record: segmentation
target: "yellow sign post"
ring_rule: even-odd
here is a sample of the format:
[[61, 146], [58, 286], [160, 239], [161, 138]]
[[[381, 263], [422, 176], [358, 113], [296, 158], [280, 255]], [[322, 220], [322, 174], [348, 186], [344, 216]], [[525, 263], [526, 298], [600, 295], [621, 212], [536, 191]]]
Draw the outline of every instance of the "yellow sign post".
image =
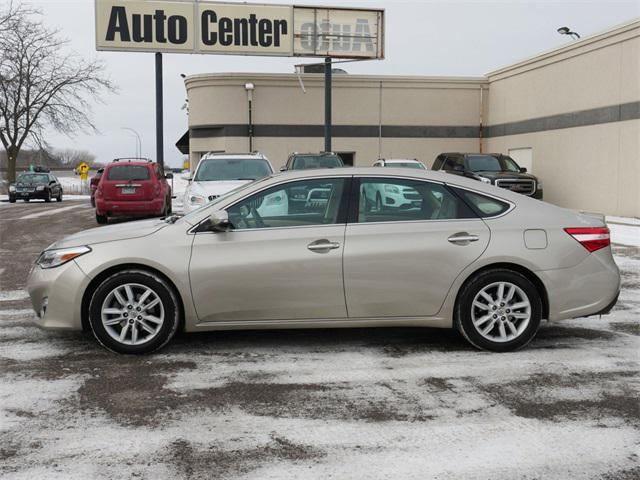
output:
[[76, 169], [80, 176], [81, 180], [85, 181], [88, 177], [88, 172], [90, 168], [88, 164], [86, 162], [82, 162]]

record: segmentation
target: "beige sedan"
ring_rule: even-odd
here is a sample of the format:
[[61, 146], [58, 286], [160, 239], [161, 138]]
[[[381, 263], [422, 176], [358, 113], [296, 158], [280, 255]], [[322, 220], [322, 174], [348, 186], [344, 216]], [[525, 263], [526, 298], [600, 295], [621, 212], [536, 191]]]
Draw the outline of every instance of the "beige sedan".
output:
[[[149, 353], [167, 344], [179, 329], [189, 332], [234, 329], [425, 326], [458, 329], [473, 346], [494, 351], [510, 351], [524, 346], [534, 337], [542, 319], [553, 321], [608, 312], [616, 302], [621, 278], [612, 257], [608, 230], [601, 217], [581, 214], [479, 182], [437, 172], [408, 169], [353, 168], [291, 172], [274, 175], [235, 190], [185, 216], [127, 223], [83, 231], [53, 244], [40, 255], [29, 277], [28, 288], [40, 327], [91, 330], [101, 345], [120, 353]], [[380, 206], [365, 200], [368, 189], [388, 196]]]

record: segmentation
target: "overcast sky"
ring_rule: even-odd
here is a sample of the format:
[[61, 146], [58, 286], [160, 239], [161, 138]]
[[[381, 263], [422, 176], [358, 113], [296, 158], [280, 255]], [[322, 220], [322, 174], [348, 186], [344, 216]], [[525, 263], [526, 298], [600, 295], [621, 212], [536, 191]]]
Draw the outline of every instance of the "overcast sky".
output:
[[[464, 76], [477, 76], [571, 41], [568, 37], [559, 35], [555, 29], [566, 25], [584, 37], [640, 17], [640, 1], [528, 1], [514, 0], [499, 2], [475, 1], [379, 1], [314, 0], [294, 3], [304, 4], [385, 8], [386, 12], [386, 56], [385, 60], [356, 63], [343, 66], [349, 73]], [[87, 58], [97, 57], [105, 62], [108, 74], [118, 88], [118, 93], [104, 96], [104, 104], [95, 105], [93, 115], [100, 134], [79, 132], [72, 138], [51, 133], [46, 137], [53, 147], [87, 149], [97, 155], [98, 160], [106, 161], [119, 156], [132, 156], [135, 151], [135, 137], [122, 127], [133, 128], [141, 134], [143, 155], [155, 159], [154, 54], [145, 53], [95, 52], [94, 0], [31, 0], [26, 2], [42, 10], [47, 24], [60, 30], [71, 42], [70, 47]], [[165, 54], [164, 59], [165, 137], [165, 160], [168, 165], [181, 165], [182, 156], [175, 147], [175, 142], [187, 130], [187, 116], [181, 108], [187, 95], [180, 73], [191, 74], [209, 72], [292, 72], [301, 59], [283, 58]], [[284, 1], [261, 0], [257, 3], [288, 3]]]

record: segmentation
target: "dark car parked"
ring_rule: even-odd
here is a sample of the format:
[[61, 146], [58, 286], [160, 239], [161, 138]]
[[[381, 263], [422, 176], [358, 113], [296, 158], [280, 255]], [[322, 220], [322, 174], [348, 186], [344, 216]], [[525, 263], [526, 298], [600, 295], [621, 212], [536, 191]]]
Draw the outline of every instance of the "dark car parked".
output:
[[90, 178], [90, 197], [91, 206], [95, 208], [95, 193], [97, 189], [99, 181], [104, 171], [104, 168], [99, 168], [94, 176]]
[[19, 199], [27, 202], [34, 199], [41, 199], [49, 202], [54, 199], [59, 202], [62, 202], [63, 192], [61, 184], [55, 176], [49, 173], [33, 172], [19, 173], [15, 182], [9, 185], [9, 202], [12, 203]]
[[299, 170], [325, 168], [337, 168], [345, 166], [342, 160], [337, 154], [331, 152], [309, 153], [300, 153], [294, 152], [289, 156], [286, 164], [279, 171], [294, 170]]
[[460, 175], [500, 187], [541, 200], [543, 196], [543, 186], [536, 176], [527, 173], [527, 169], [521, 167], [509, 156], [497, 153], [442, 153], [435, 159], [432, 170], [443, 170], [448, 173]]

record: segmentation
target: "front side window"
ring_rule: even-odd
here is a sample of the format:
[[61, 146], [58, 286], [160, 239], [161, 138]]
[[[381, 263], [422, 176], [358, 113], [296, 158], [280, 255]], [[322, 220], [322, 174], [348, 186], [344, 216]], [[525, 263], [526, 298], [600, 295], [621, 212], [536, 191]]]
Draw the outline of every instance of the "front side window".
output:
[[358, 222], [362, 223], [375, 222], [404, 221], [438, 220], [470, 218], [477, 217], [469, 207], [443, 185], [419, 180], [386, 178], [362, 178], [360, 182]]
[[268, 161], [263, 159], [249, 158], [219, 159], [210, 158], [201, 160], [193, 181], [223, 181], [246, 180], [253, 181], [267, 176], [273, 173]]
[[336, 179], [318, 179], [298, 181], [272, 187], [244, 199], [227, 209], [230, 222], [235, 230], [262, 228], [274, 228], [334, 224], [338, 222], [338, 215], [345, 185], [345, 178]]
[[107, 180], [123, 181], [136, 180], [150, 180], [150, 174], [148, 166], [137, 165], [119, 165], [108, 168]]

